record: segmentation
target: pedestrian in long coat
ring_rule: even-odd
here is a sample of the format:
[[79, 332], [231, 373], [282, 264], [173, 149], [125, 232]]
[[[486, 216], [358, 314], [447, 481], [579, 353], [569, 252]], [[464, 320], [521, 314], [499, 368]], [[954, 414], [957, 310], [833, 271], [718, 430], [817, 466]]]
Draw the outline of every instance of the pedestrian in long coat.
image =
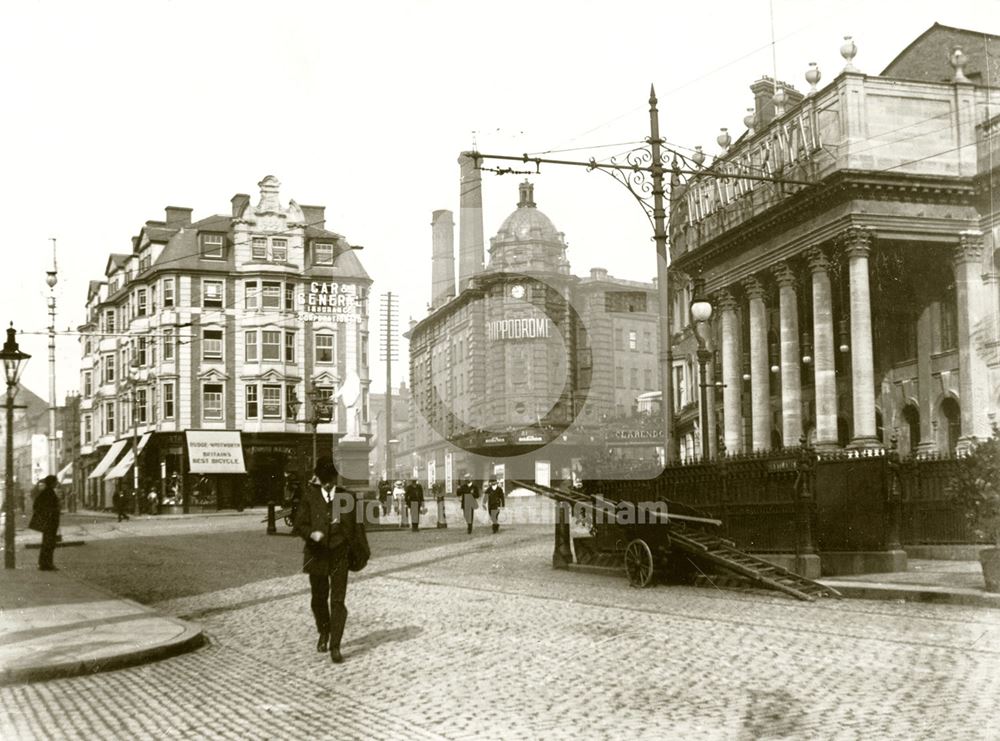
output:
[[470, 474], [466, 473], [463, 478], [462, 484], [458, 487], [457, 494], [460, 500], [467, 527], [467, 533], [471, 534], [474, 522], [474, 512], [478, 506], [479, 492], [477, 487]]
[[419, 531], [419, 519], [424, 506], [424, 499], [423, 488], [416, 479], [412, 479], [410, 483], [405, 489], [405, 503], [409, 512], [411, 527], [414, 532]]
[[60, 519], [60, 503], [55, 488], [58, 482], [56, 476], [50, 475], [41, 480], [42, 486], [33, 503], [33, 513], [28, 527], [42, 533], [42, 540], [39, 554], [38, 569], [48, 571], [55, 571], [54, 556]]
[[332, 662], [339, 663], [343, 661], [340, 648], [348, 613], [345, 603], [348, 574], [348, 543], [359, 535], [355, 529], [364, 527], [357, 522], [355, 494], [335, 484], [339, 473], [331, 460], [322, 460], [316, 465], [314, 478], [301, 499], [296, 515], [296, 530], [304, 540], [303, 559], [303, 571], [309, 575], [311, 598], [310, 603], [319, 637], [316, 648], [320, 653], [329, 650]]
[[489, 481], [488, 486], [483, 495], [484, 501], [484, 505], [488, 510], [491, 521], [493, 534], [499, 532], [499, 520], [500, 510], [504, 508], [505, 504], [505, 495], [503, 487], [498, 484], [497, 479], [494, 478]]

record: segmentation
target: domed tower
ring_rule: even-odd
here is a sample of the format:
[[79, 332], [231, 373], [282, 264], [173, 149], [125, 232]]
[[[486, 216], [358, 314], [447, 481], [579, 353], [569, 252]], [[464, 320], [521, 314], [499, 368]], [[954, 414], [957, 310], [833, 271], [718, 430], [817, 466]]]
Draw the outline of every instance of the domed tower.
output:
[[563, 233], [557, 230], [550, 219], [537, 208], [533, 196], [533, 185], [527, 180], [519, 185], [519, 202], [516, 210], [508, 216], [490, 242], [488, 270], [508, 272], [552, 273], [569, 274], [569, 266], [566, 256], [566, 245]]

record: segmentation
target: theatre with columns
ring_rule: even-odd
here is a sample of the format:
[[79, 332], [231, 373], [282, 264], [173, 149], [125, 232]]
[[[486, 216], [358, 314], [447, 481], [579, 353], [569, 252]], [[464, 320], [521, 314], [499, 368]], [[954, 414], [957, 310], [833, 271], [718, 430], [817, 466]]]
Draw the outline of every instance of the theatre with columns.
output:
[[711, 331], [710, 454], [764, 451], [809, 440], [819, 450], [888, 448], [894, 437], [901, 454], [959, 453], [1000, 423], [1000, 194], [995, 187], [1000, 159], [1000, 37], [936, 24], [906, 47], [879, 75], [867, 74], [853, 65], [859, 47], [848, 36], [840, 50], [846, 64], [825, 86], [814, 64], [805, 76], [812, 89], [803, 94], [785, 83], [764, 78], [751, 86], [756, 104], [744, 120], [748, 130], [735, 140], [725, 131], [718, 137], [721, 153], [687, 183], [674, 185], [671, 202], [671, 254], [673, 275], [702, 280], [714, 306]]

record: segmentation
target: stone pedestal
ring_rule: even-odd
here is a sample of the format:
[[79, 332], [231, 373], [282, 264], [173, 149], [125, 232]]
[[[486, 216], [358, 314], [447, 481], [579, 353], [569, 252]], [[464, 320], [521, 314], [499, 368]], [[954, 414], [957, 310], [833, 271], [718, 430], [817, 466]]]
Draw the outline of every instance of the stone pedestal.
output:
[[836, 552], [824, 551], [820, 553], [823, 576], [852, 575], [870, 573], [884, 573], [906, 571], [907, 567], [907, 553], [903, 550], [887, 550], [883, 551], [852, 551]]
[[369, 458], [370, 446], [367, 440], [361, 439], [355, 440], [341, 439], [334, 452], [334, 460], [340, 475], [340, 484], [348, 488], [367, 487], [369, 479]]

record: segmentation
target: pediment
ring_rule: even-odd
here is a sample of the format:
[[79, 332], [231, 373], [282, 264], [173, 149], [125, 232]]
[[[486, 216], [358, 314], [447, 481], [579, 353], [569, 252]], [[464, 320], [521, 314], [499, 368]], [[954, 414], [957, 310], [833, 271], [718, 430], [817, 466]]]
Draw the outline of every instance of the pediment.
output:
[[313, 385], [328, 386], [336, 386], [339, 382], [339, 378], [330, 372], [325, 370], [324, 372], [313, 375], [312, 380]]
[[229, 375], [215, 368], [210, 368], [198, 374], [198, 379], [202, 381], [225, 381], [230, 379]]

